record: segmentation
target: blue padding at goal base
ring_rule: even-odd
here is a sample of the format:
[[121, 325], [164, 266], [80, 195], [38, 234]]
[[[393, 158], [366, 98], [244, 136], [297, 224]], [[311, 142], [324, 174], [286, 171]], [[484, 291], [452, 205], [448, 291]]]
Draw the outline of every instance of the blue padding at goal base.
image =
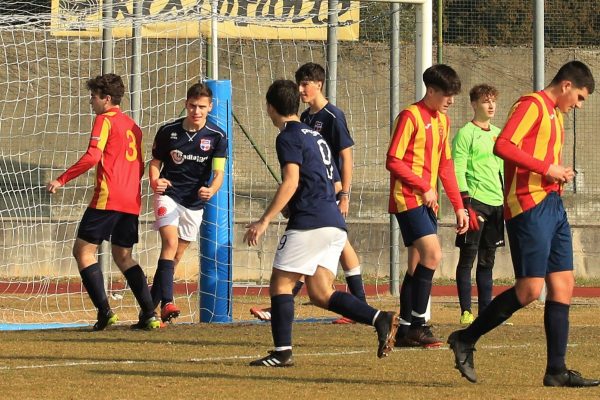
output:
[[228, 141], [227, 159], [223, 183], [220, 190], [213, 196], [204, 209], [203, 222], [200, 229], [201, 233], [200, 246], [200, 322], [232, 322], [232, 282], [233, 202], [232, 163], [233, 134], [231, 97], [232, 98], [231, 80], [207, 80], [206, 84], [211, 90], [213, 94], [213, 108], [207, 119], [221, 128], [226, 134]]
[[69, 328], [76, 328], [90, 326], [89, 324], [75, 323], [23, 323], [19, 324], [15, 323], [0, 323], [0, 331], [9, 331], [32, 330], [54, 329]]

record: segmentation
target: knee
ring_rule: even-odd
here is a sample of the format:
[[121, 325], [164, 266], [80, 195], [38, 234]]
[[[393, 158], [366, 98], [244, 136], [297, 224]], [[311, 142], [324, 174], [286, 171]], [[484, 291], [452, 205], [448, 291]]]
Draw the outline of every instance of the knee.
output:
[[421, 259], [420, 263], [426, 266], [431, 267], [437, 267], [440, 263], [442, 259], [442, 254], [441, 249], [436, 249], [434, 250], [429, 252], [421, 257]]
[[317, 293], [309, 291], [309, 296], [311, 303], [318, 307], [325, 309], [327, 309], [329, 305], [329, 301], [330, 295], [329, 295], [325, 293]]
[[526, 306], [534, 301], [539, 298], [542, 292], [542, 287], [520, 287], [522, 288], [517, 287], [516, 292], [519, 302], [522, 306]]

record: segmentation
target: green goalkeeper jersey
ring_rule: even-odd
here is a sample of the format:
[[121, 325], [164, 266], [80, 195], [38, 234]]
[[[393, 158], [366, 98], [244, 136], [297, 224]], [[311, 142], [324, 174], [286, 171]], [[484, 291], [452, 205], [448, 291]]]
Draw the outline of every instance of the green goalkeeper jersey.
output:
[[452, 142], [452, 153], [458, 185], [461, 192], [468, 191], [470, 197], [491, 206], [498, 206], [503, 204], [503, 160], [493, 154], [495, 141], [500, 132], [499, 128], [490, 124], [490, 130], [485, 130], [470, 122], [459, 129]]

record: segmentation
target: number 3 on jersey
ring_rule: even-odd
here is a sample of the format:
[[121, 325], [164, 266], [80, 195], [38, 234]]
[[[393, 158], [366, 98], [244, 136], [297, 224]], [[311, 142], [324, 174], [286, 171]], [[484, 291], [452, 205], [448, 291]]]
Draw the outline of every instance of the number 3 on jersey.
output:
[[137, 148], [136, 138], [134, 134], [131, 130], [127, 130], [126, 135], [128, 142], [128, 147], [126, 151], [125, 157], [128, 161], [132, 162], [136, 160], [138, 155]]

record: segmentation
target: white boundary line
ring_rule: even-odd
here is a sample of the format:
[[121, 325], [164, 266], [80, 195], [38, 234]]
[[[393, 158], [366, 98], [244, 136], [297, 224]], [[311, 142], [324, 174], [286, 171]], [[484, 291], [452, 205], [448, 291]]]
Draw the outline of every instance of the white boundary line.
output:
[[[46, 364], [11, 366], [0, 366], [0, 371], [22, 370], [33, 369], [55, 368], [76, 367], [90, 365], [92, 366], [97, 365], [129, 365], [154, 363], [154, 361], [144, 361], [125, 360], [121, 361], [92, 361], [70, 362]], [[194, 363], [229, 361], [253, 359], [262, 357], [262, 355], [238, 355], [234, 356], [193, 358], [186, 361]], [[294, 354], [294, 357], [313, 357], [336, 356], [344, 356], [369, 353], [375, 353], [375, 349], [364, 350], [333, 352], [306, 353]], [[522, 344], [518, 345], [488, 345], [478, 347], [486, 350], [513, 349], [539, 347], [544, 347], [546, 344]], [[444, 350], [449, 351], [449, 347], [441, 347], [434, 349], [412, 348], [403, 348], [399, 350], [395, 352], [414, 351], [427, 351]], [[598, 347], [600, 344], [589, 343], [585, 343], [584, 346], [589, 346]], [[581, 344], [568, 344], [568, 347], [577, 347]]]

